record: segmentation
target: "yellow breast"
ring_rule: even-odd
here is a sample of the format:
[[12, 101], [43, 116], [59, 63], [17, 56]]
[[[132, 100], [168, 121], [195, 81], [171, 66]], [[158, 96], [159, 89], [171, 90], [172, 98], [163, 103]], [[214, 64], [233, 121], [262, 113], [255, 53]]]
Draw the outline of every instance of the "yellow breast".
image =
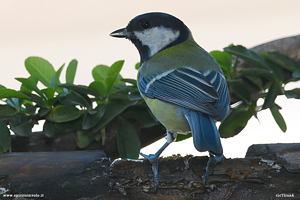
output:
[[181, 107], [174, 104], [166, 103], [157, 99], [151, 99], [149, 98], [144, 95], [142, 95], [145, 100], [145, 101], [158, 121], [165, 126], [167, 130], [181, 134], [189, 133], [190, 129], [190, 128], [188, 123], [183, 113], [185, 109]]

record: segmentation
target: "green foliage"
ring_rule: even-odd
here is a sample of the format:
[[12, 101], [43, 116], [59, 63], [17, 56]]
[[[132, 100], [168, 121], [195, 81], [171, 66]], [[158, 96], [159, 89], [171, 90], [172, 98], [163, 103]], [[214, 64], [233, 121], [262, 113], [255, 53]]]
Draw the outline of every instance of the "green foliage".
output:
[[11, 141], [11, 138], [9, 130], [6, 124], [2, 121], [0, 121], [0, 153], [3, 153], [9, 150], [10, 145]]
[[51, 109], [51, 111], [47, 114], [46, 119], [47, 120], [51, 122], [60, 123], [67, 122], [75, 120], [81, 116], [82, 114], [75, 106], [67, 105], [58, 105]]
[[0, 99], [9, 98], [17, 98], [30, 99], [27, 95], [23, 94], [22, 93], [11, 89], [7, 89], [3, 88], [4, 89], [0, 89]]
[[[224, 52], [230, 53], [235, 59], [234, 63], [231, 63], [232, 68], [231, 72], [227, 78], [232, 104], [237, 105], [232, 107], [230, 114], [221, 124], [219, 128], [220, 135], [225, 138], [234, 136], [244, 129], [249, 119], [253, 116], [257, 117], [257, 112], [267, 109], [270, 109], [275, 121], [283, 132], [285, 132], [287, 128], [284, 120], [279, 111], [279, 106], [276, 105], [275, 101], [277, 96], [284, 94], [289, 98], [299, 99], [300, 89], [296, 88], [292, 90], [286, 91], [284, 88], [287, 83], [300, 80], [300, 76], [298, 76], [298, 72], [300, 72], [300, 66], [293, 60], [276, 52], [265, 52], [257, 53], [240, 45], [230, 45], [224, 49]], [[249, 66], [241, 70], [238, 69], [238, 64], [240, 59], [249, 64]], [[221, 66], [224, 65], [224, 58], [220, 57], [220, 55], [214, 56], [215, 52], [212, 54]], [[263, 105], [256, 105], [257, 99], [263, 99], [264, 101]]]
[[[51, 63], [41, 57], [30, 57], [25, 60], [25, 66], [30, 75], [28, 78], [15, 78], [22, 84], [19, 91], [6, 88], [0, 84], [0, 100], [4, 103], [0, 104], [0, 153], [8, 151], [11, 143], [10, 130], [19, 136], [30, 137], [32, 128], [39, 120], [45, 120], [43, 132], [46, 137], [53, 137], [59, 134], [76, 132], [76, 143], [79, 148], [86, 148], [91, 142], [101, 140], [104, 146], [107, 135], [106, 128], [112, 122], [117, 124], [117, 144], [120, 156], [124, 158], [138, 158], [141, 145], [137, 131], [131, 122], [140, 122], [139, 128], [148, 128], [159, 124], [148, 109], [139, 93], [136, 79], [124, 79], [120, 74], [124, 61], [117, 61], [110, 66], [98, 65], [92, 70], [93, 81], [87, 86], [74, 84], [78, 61], [74, 59], [67, 65], [65, 82], [61, 83], [60, 76], [64, 68], [64, 63], [56, 72]], [[284, 133], [287, 129], [283, 116], [279, 112], [280, 107], [275, 103], [277, 95], [284, 95], [288, 98], [300, 99], [300, 88], [285, 90], [285, 85], [290, 82], [298, 81], [300, 77], [300, 67], [294, 60], [275, 52], [267, 52], [257, 53], [240, 45], [230, 45], [222, 51], [212, 51], [211, 55], [216, 59], [223, 71], [228, 83], [231, 99], [231, 111], [229, 115], [221, 124], [219, 128], [220, 135], [224, 138], [233, 137], [246, 127], [247, 123], [252, 116], [257, 117], [257, 112], [268, 109], [270, 110], [275, 121]], [[184, 135], [178, 135], [177, 141], [181, 141], [191, 137], [191, 133]], [[240, 69], [238, 64], [243, 61], [250, 65], [246, 68]], [[263, 99], [263, 105], [257, 105], [258, 99]], [[139, 68], [140, 63], [136, 63], [135, 69]], [[39, 82], [43, 84], [44, 88], [38, 86]]]
[[0, 121], [3, 121], [11, 119], [11, 118], [14, 114], [16, 111], [16, 109], [8, 105], [0, 105]]
[[183, 134], [178, 134], [175, 142], [179, 142], [189, 138], [192, 137], [192, 133], [189, 133], [185, 135]]
[[225, 51], [211, 51], [210, 53], [218, 62], [223, 72], [226, 79], [230, 78], [230, 74], [231, 74], [233, 69], [232, 68], [232, 55], [229, 53]]
[[119, 118], [118, 134], [117, 132], [118, 142], [118, 148], [121, 158], [128, 158], [137, 159], [139, 156], [141, 145], [138, 134], [132, 125], [132, 124], [122, 117]]
[[54, 67], [46, 60], [42, 58], [38, 57], [30, 57], [25, 60], [25, 66], [30, 75], [37, 78], [44, 86], [49, 87], [52, 78], [55, 73]]
[[30, 136], [32, 132], [31, 130], [34, 124], [34, 121], [31, 119], [26, 118], [25, 114], [22, 112], [18, 112], [13, 115], [9, 123], [10, 127], [10, 128], [16, 135], [26, 137]]
[[[78, 64], [77, 60], [72, 60], [69, 64], [66, 70], [66, 82], [61, 84], [60, 77], [61, 73], [64, 68], [64, 63], [56, 72], [52, 65], [45, 59], [38, 57], [30, 57], [25, 60], [25, 66], [30, 75], [29, 78], [15, 78], [22, 83], [20, 91], [8, 89], [1, 85], [0, 88], [0, 96], [4, 104], [0, 106], [0, 153], [7, 151], [10, 145], [10, 133], [7, 125], [17, 136], [30, 137], [32, 132], [32, 127], [36, 124], [38, 120], [45, 120], [43, 128], [43, 133], [48, 137], [53, 137], [57, 134], [72, 132], [76, 132], [76, 143], [79, 148], [85, 148], [94, 140], [99, 141], [101, 138], [104, 146], [106, 135], [105, 130], [105, 126], [115, 119], [120, 118], [122, 113], [127, 109], [138, 103], [144, 105], [138, 92], [137, 85], [135, 80], [125, 79], [119, 74], [125, 61], [118, 61], [112, 64], [112, 66], [98, 65], [91, 71], [95, 81], [86, 86], [73, 84]], [[124, 131], [119, 131], [118, 138], [127, 138], [126, 141], [122, 139], [118, 141], [118, 146], [123, 150], [119, 150], [122, 157], [127, 157], [136, 158], [140, 149], [139, 137], [133, 127], [125, 128], [128, 123], [123, 116], [122, 120], [117, 120]], [[132, 135], [135, 135], [134, 141], [139, 145], [125, 144]], [[38, 81], [47, 87], [43, 88], [38, 88]]]
[[[125, 83], [121, 81], [122, 77], [119, 73], [121, 70], [124, 63], [124, 61], [117, 61], [110, 67], [109, 67], [105, 65], [99, 65], [95, 67], [92, 71], [93, 79], [94, 77], [95, 82], [91, 83], [91, 88], [99, 88], [97, 89], [100, 95], [100, 92], [104, 98], [108, 96], [112, 93], [116, 92], [117, 89], [112, 86], [115, 85], [124, 85], [125, 87]], [[98, 85], [93, 85], [96, 84]]]
[[236, 135], [241, 131], [244, 129], [247, 124], [248, 120], [252, 117], [254, 110], [253, 112], [252, 108], [244, 103], [241, 103], [241, 104], [237, 106], [232, 109], [230, 114], [229, 115], [221, 124], [219, 128], [220, 135], [224, 138], [232, 137], [232, 136]]
[[71, 85], [74, 81], [77, 68], [78, 62], [77, 60], [73, 59], [69, 64], [66, 71], [66, 83], [71, 83]]
[[286, 124], [283, 117], [282, 116], [279, 111], [280, 108], [276, 105], [274, 104], [271, 108], [270, 106], [270, 110], [276, 122], [280, 128], [283, 132], [286, 132], [287, 128]]
[[251, 104], [251, 97], [248, 86], [242, 79], [234, 79], [236, 80], [231, 80], [229, 85], [229, 89], [235, 94], [242, 100], [246, 103], [249, 104]]
[[225, 51], [234, 55], [241, 58], [254, 66], [261, 68], [269, 69], [268, 65], [266, 63], [265, 59], [261, 56], [255, 52], [246, 48], [241, 45], [236, 45], [238, 46], [232, 45], [227, 46], [229, 47], [224, 48]]

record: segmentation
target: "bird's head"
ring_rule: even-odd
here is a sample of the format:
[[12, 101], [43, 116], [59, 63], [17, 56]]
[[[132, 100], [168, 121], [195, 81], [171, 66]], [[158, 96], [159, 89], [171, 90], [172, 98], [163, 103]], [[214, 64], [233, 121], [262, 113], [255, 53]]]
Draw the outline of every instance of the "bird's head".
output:
[[165, 49], [170, 47], [181, 43], [187, 40], [191, 33], [187, 27], [182, 21], [175, 17], [171, 15], [164, 13], [153, 12], [140, 15], [132, 19], [129, 23], [126, 28], [119, 29], [111, 33], [110, 36], [122, 38], [126, 38], [133, 42], [139, 52], [141, 59], [141, 63], [142, 63], [152, 57], [159, 52]]

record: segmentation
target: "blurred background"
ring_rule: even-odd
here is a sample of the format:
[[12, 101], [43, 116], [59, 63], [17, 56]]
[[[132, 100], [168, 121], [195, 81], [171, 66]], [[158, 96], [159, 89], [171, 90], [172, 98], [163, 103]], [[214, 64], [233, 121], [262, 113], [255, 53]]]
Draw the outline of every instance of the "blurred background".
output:
[[[62, 1], [56, 0], [12, 0], [8, 1], [0, 0], [0, 83], [8, 88], [19, 90], [21, 84], [13, 78], [18, 77], [30, 77], [24, 66], [24, 60], [30, 56], [36, 56], [43, 57], [51, 63], [56, 70], [64, 63], [68, 64], [73, 58], [79, 61], [74, 84], [88, 85], [93, 79], [91, 74], [92, 68], [99, 64], [111, 65], [114, 61], [125, 59], [125, 64], [120, 74], [125, 78], [136, 78], [137, 71], [133, 67], [139, 60], [139, 55], [134, 46], [127, 40], [108, 37], [109, 33], [117, 29], [125, 27], [132, 18], [142, 13], [156, 11], [169, 13], [181, 19], [190, 28], [196, 41], [207, 51], [220, 50], [232, 43], [244, 45], [248, 48], [279, 38], [300, 34], [300, 1], [294, 0], [255, 0], [247, 1], [233, 0], [197, 1], [187, 0], [183, 1], [171, 0], [154, 0], [150, 1], [140, 0], [114, 1], [90, 0], [83, 1], [77, 0], [66, 0]], [[300, 108], [300, 101], [278, 97], [275, 102], [283, 108], [281, 112], [287, 124], [287, 132], [283, 133], [275, 122], [269, 110], [258, 113], [259, 120], [252, 118], [245, 129], [235, 137], [222, 140], [225, 157], [244, 157], [247, 149], [251, 144], [268, 143], [283, 143], [300, 142], [299, 118]], [[161, 154], [165, 156], [179, 154], [183, 155], [190, 154], [197, 156], [207, 154], [196, 152], [191, 138], [182, 142], [172, 144]], [[157, 142], [143, 149], [142, 152], [147, 154], [154, 153], [166, 140], [162, 139]], [[35, 126], [34, 131], [42, 130], [42, 126]], [[65, 82], [64, 71], [61, 76], [61, 82]], [[295, 84], [286, 86], [293, 88]], [[299, 81], [296, 86], [300, 86]]]

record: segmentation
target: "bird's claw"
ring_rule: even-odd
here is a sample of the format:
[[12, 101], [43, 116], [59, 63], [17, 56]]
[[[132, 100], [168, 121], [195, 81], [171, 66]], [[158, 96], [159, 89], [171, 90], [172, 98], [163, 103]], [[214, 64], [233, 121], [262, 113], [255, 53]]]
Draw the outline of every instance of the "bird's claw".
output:
[[139, 154], [145, 158], [145, 159], [149, 160], [150, 163], [153, 164], [157, 161], [158, 161], [158, 157], [154, 154], [150, 154], [148, 155], [141, 153]]
[[210, 153], [210, 157], [206, 167], [206, 173], [202, 176], [204, 187], [206, 184], [206, 183], [208, 176], [212, 174], [213, 170], [217, 163], [218, 163], [226, 159], [224, 155], [220, 156], [215, 156], [211, 154]]
[[154, 192], [156, 193], [158, 189], [159, 184], [158, 169], [158, 156], [154, 154], [152, 154], [146, 155], [142, 153], [139, 154], [142, 156], [150, 162], [152, 166], [152, 170], [154, 175], [154, 181], [156, 188], [155, 186], [155, 190]]

